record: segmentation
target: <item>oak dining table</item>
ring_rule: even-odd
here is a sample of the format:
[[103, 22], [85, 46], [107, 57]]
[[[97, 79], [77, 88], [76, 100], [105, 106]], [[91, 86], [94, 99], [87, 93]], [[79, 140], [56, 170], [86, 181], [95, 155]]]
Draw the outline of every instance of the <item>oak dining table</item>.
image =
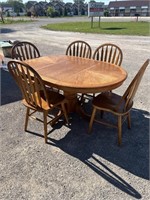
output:
[[112, 64], [105, 62], [79, 57], [63, 55], [50, 55], [37, 58], [24, 61], [26, 63], [36, 70], [42, 78], [46, 85], [56, 88], [63, 91], [65, 96], [68, 101], [68, 105], [67, 109], [68, 113], [75, 112], [80, 110], [80, 106], [78, 103], [77, 93], [98, 93], [111, 90], [117, 88], [123, 84], [127, 77], [127, 73], [122, 67]]

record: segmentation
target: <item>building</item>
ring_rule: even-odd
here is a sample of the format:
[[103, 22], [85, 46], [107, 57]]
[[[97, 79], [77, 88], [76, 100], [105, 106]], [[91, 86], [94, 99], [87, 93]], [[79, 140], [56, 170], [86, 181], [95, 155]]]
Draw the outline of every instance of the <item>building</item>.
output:
[[136, 15], [141, 16], [150, 16], [150, 0], [130, 0], [126, 1], [111, 1], [108, 6], [109, 14], [111, 16], [138, 16]]

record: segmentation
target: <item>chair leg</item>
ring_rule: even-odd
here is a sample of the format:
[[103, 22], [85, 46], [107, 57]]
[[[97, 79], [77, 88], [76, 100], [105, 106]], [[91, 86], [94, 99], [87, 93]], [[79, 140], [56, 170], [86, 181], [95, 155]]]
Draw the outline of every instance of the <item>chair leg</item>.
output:
[[122, 142], [122, 116], [118, 116], [118, 145], [120, 146]]
[[84, 103], [84, 95], [86, 94], [81, 94], [81, 97], [80, 102], [83, 103]]
[[89, 125], [89, 129], [88, 131], [89, 135], [92, 129], [93, 122], [95, 117], [96, 112], [96, 108], [94, 106], [92, 113]]
[[129, 111], [127, 118], [128, 124], [128, 129], [132, 128], [131, 127], [131, 116]]
[[68, 118], [66, 110], [65, 105], [64, 103], [61, 104], [63, 112], [64, 113], [65, 119], [68, 125], [69, 123]]
[[47, 111], [43, 111], [44, 125], [44, 133], [45, 143], [47, 143], [47, 113], [48, 115]]
[[30, 110], [31, 109], [27, 107], [26, 114], [25, 122], [25, 126], [24, 130], [27, 131], [28, 122]]

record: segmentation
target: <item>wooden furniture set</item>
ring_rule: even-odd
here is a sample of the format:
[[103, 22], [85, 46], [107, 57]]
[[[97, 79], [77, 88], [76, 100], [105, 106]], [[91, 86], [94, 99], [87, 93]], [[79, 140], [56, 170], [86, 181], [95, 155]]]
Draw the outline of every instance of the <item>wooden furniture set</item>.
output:
[[[11, 74], [12, 74], [21, 90], [23, 95], [23, 102], [27, 109], [25, 126], [25, 130], [27, 129], [28, 117], [37, 111], [43, 112], [44, 120], [44, 132], [45, 142], [47, 142], [47, 119], [48, 113], [51, 109], [56, 108], [60, 109], [60, 111], [50, 123], [56, 122], [63, 114], [67, 123], [68, 123], [68, 114], [71, 112], [79, 112], [80, 114], [84, 114], [81, 106], [78, 102], [77, 94], [80, 93], [84, 94], [93, 93], [101, 93], [92, 99], [93, 110], [90, 118], [89, 129], [89, 133], [91, 132], [93, 121], [99, 122], [103, 124], [118, 128], [118, 145], [121, 145], [122, 131], [122, 118], [125, 117], [128, 121], [128, 128], [131, 128], [130, 115], [130, 111], [133, 105], [133, 99], [137, 90], [138, 86], [146, 68], [149, 63], [149, 59], [144, 63], [124, 94], [122, 97], [110, 91], [122, 85], [127, 77], [126, 71], [120, 66], [123, 58], [122, 52], [120, 48], [113, 44], [105, 44], [98, 47], [93, 54], [93, 59], [91, 59], [92, 55], [92, 51], [90, 45], [83, 41], [75, 41], [69, 45], [66, 51], [66, 55], [45, 56], [41, 57], [37, 48], [27, 48], [26, 44], [24, 49], [20, 43], [19, 47], [12, 49], [13, 59], [17, 55], [16, 59], [22, 60], [18, 61], [13, 60], [8, 63], [8, 67]], [[97, 110], [104, 112], [110, 112], [118, 116], [118, 121], [117, 125], [113, 125], [102, 120], [97, 120], [95, 116]], [[57, 88], [64, 91], [64, 95], [59, 94], [58, 92], [50, 91], [45, 85]], [[33, 110], [32, 114], [29, 110]], [[31, 57], [29, 56], [31, 52]]]

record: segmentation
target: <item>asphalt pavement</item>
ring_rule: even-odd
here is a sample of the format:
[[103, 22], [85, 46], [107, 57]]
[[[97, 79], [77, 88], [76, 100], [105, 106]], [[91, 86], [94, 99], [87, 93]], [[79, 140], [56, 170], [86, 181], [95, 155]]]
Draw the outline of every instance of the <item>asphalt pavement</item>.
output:
[[[71, 125], [68, 127], [61, 121], [53, 128], [49, 127], [48, 145], [44, 143], [42, 124], [31, 120], [29, 124], [29, 132], [24, 132], [25, 109], [21, 102], [21, 93], [7, 70], [1, 68], [1, 101], [0, 114], [1, 118], [0, 137], [0, 199], [3, 200], [103, 200], [124, 200], [141, 199], [146, 200], [150, 199], [149, 174], [149, 122], [150, 100], [149, 96], [150, 90], [150, 70], [148, 66], [138, 90], [131, 113], [131, 129], [127, 129], [127, 123], [124, 123], [123, 128], [122, 147], [117, 147], [117, 130], [94, 123], [92, 136], [87, 135], [88, 126], [88, 122], [76, 114], [70, 116]], [[107, 43], [115, 43], [123, 50], [123, 61], [122, 66], [128, 73], [128, 78], [121, 87], [114, 91], [123, 94], [123, 93], [139, 69], [146, 59], [150, 58], [150, 37], [142, 36], [132, 36], [112, 35], [90, 34], [67, 32], [58, 32], [41, 29], [40, 26], [49, 23], [78, 20], [80, 21], [89, 20], [88, 18], [72, 18], [42, 19], [37, 19], [33, 23], [5, 25], [0, 28], [0, 40], [12, 40], [29, 41], [35, 44], [39, 49], [42, 55], [55, 54], [64, 54], [67, 47], [73, 40], [83, 40], [87, 42], [91, 45], [93, 52], [99, 44]], [[85, 107], [91, 113], [91, 101]], [[133, 20], [136, 18], [131, 18], [127, 20]], [[119, 17], [114, 20], [121, 20]], [[5, 63], [9, 60], [5, 58]]]

